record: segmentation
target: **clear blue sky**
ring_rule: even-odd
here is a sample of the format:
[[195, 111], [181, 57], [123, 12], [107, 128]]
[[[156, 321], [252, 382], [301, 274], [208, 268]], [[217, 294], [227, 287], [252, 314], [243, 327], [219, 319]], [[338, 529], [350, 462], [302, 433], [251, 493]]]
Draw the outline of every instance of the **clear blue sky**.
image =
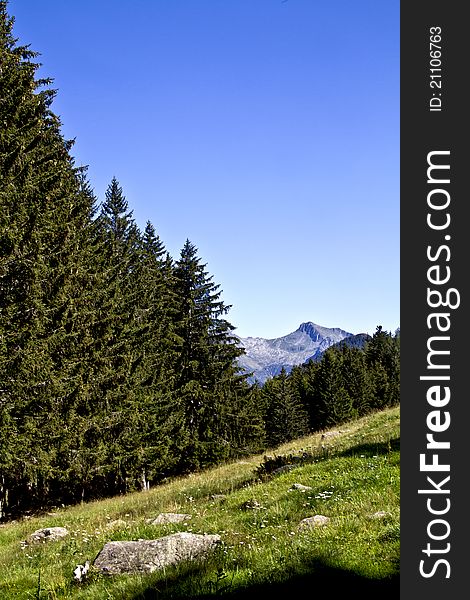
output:
[[278, 337], [290, 333], [306, 320], [352, 332], [374, 332], [378, 324], [393, 332], [399, 325], [399, 1], [355, 0], [82, 0], [78, 3], [61, 0], [10, 0], [8, 12], [16, 17], [15, 35], [41, 54], [41, 75], [53, 77], [58, 94], [52, 109], [62, 118], [64, 136], [77, 139], [73, 151], [78, 164], [89, 164], [89, 180], [100, 202], [113, 175], [118, 178], [140, 228], [150, 219], [171, 255], [176, 259], [187, 237], [194, 243], [214, 280], [222, 286], [225, 303], [234, 305], [228, 316], [240, 336]]

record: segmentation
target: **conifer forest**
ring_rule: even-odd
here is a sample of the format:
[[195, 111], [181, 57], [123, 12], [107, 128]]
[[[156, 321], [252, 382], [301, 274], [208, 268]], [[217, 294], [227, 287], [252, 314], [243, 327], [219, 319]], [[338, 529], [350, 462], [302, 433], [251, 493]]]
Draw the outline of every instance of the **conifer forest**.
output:
[[364, 348], [341, 346], [327, 350], [321, 360], [294, 367], [290, 373], [283, 371], [262, 385], [250, 383], [236, 362], [243, 351], [236, 338], [221, 291], [192, 240], [183, 240], [180, 255], [171, 257], [158, 233], [158, 225], [148, 222], [143, 230], [137, 226], [118, 177], [111, 180], [100, 203], [83, 168], [75, 165], [72, 142], [62, 137], [60, 118], [51, 109], [56, 93], [50, 80], [37, 77], [38, 54], [15, 38], [6, 1], [0, 1], [0, 518], [9, 518], [30, 511], [145, 489], [171, 477], [261, 451], [298, 437], [399, 403], [399, 332], [386, 332], [379, 326]]

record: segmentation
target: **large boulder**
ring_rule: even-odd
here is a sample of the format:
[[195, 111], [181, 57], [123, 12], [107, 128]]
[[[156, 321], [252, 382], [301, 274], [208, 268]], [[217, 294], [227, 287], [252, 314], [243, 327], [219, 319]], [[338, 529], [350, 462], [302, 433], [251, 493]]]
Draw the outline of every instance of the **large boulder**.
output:
[[124, 573], [132, 574], [151, 573], [156, 570], [188, 560], [195, 560], [203, 557], [215, 549], [220, 540], [220, 535], [196, 534], [180, 532], [154, 540], [124, 541], [107, 542], [94, 561], [94, 567], [104, 574], [114, 575]]

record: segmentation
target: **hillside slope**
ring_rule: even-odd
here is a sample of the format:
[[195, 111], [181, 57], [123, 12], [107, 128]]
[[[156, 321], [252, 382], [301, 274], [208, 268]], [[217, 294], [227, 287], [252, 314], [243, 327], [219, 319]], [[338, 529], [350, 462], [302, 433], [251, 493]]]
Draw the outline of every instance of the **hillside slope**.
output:
[[[353, 586], [360, 598], [398, 598], [399, 530], [399, 407], [372, 414], [357, 421], [346, 423], [332, 431], [321, 432], [286, 444], [267, 453], [173, 480], [147, 491], [68, 508], [59, 508], [51, 513], [0, 526], [0, 591], [3, 598], [103, 599], [198, 598], [219, 597], [262, 598], [275, 592], [291, 593], [311, 588], [335, 598]], [[178, 531], [219, 534], [223, 540], [220, 549], [203, 563], [188, 564], [147, 575], [109, 577], [91, 571], [87, 580], [80, 584], [73, 582], [73, 571], [77, 565], [93, 560], [106, 541], [154, 539]], [[64, 526], [71, 533], [63, 540], [37, 546], [20, 544], [37, 528]], [[185, 523], [152, 525], [148, 522], [162, 512], [188, 513], [192, 518]], [[329, 517], [326, 526], [303, 530], [299, 526], [301, 520], [316, 515]], [[282, 465], [291, 465], [277, 473], [272, 470]]]

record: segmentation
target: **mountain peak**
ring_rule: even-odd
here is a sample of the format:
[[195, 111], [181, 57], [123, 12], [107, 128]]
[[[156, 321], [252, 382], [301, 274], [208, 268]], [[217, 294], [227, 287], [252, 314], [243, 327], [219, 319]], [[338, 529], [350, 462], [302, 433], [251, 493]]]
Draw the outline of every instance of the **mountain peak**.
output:
[[330, 328], [318, 325], [312, 322], [305, 322], [300, 325], [297, 331], [303, 332], [307, 334], [313, 341], [320, 341], [324, 338], [335, 338], [339, 336], [341, 338], [352, 335], [352, 334], [343, 330], [339, 328]]
[[317, 359], [328, 347], [339, 342], [353, 334], [338, 328], [330, 328], [321, 326], [312, 322], [306, 322], [301, 324], [297, 330], [287, 335], [275, 339], [255, 338], [250, 337], [244, 338], [239, 338], [241, 343], [245, 350], [245, 354], [239, 358], [239, 365], [249, 372], [253, 372], [253, 378], [262, 383], [267, 379], [279, 373], [283, 367], [288, 373], [294, 365], [301, 364], [311, 359]]
[[312, 340], [317, 341], [320, 337], [320, 329], [324, 329], [312, 322], [305, 322], [300, 325], [297, 331], [303, 332], [307, 334]]

